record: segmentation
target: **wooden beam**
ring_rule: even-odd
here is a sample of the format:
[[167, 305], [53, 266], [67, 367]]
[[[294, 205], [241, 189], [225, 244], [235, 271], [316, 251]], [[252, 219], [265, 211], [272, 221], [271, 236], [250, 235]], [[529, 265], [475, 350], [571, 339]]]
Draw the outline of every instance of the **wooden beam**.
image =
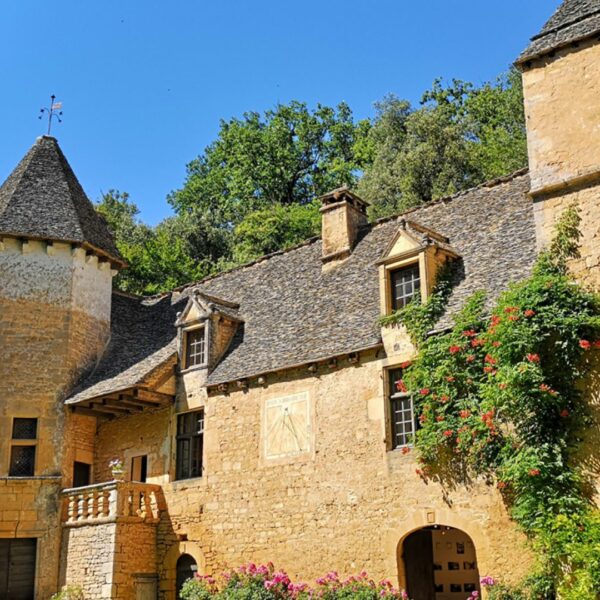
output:
[[175, 397], [172, 395], [166, 394], [154, 391], [138, 388], [134, 391], [134, 395], [136, 399], [141, 399], [155, 402], [161, 405], [164, 404], [171, 403]]
[[131, 414], [129, 410], [125, 408], [117, 408], [113, 406], [107, 406], [98, 401], [91, 401], [89, 407], [91, 410], [98, 411], [104, 413], [108, 413], [114, 415]]
[[130, 412], [142, 412], [144, 408], [143, 406], [130, 404], [125, 400], [116, 400], [108, 398], [103, 398], [101, 403], [105, 406], [109, 407], [113, 407], [117, 409], [126, 409]]
[[118, 398], [120, 402], [124, 402], [128, 404], [144, 407], [156, 407], [160, 406], [160, 403], [154, 401], [144, 400], [137, 398], [132, 395], [126, 394], [120, 394]]
[[104, 412], [94, 410], [83, 406], [77, 405], [72, 405], [71, 410], [75, 413], [98, 418], [112, 418], [113, 415], [108, 414]]

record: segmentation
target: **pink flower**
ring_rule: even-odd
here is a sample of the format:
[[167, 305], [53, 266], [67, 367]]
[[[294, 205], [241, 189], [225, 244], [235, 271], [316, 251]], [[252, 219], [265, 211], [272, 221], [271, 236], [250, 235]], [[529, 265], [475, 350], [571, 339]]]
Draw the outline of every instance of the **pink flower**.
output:
[[494, 578], [490, 576], [485, 576], [480, 579], [480, 581], [481, 585], [486, 586], [492, 586], [496, 584], [496, 582]]
[[444, 436], [447, 437], [451, 437], [453, 435], [453, 431], [451, 430], [445, 430], [443, 433]]
[[527, 360], [530, 362], [534, 363], [538, 363], [540, 362], [540, 358], [538, 354], [532, 353], [528, 353], [526, 356]]
[[579, 341], [579, 345], [582, 349], [587, 350], [589, 350], [591, 346], [591, 344], [588, 340], [582, 339], [580, 340]]
[[428, 388], [424, 388], [420, 390], [420, 394], [424, 396], [428, 395], [430, 393], [430, 389]]
[[524, 311], [524, 316], [527, 317], [531, 317], [535, 315], [536, 314], [534, 310], [530, 309], [528, 309]]

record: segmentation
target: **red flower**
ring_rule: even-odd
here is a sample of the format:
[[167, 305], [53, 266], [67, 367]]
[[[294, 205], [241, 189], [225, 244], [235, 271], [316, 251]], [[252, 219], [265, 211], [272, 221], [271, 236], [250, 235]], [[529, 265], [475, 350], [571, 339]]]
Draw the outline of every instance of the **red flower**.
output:
[[514, 306], [509, 306], [511, 307], [506, 307], [503, 311], [508, 314], [519, 311], [518, 307]]
[[587, 350], [589, 350], [591, 346], [591, 344], [588, 340], [582, 339], [580, 340], [579, 341], [579, 345], [582, 349]]
[[498, 341], [493, 341], [491, 346], [498, 347], [502, 345], [502, 343]]
[[403, 446], [401, 450], [401, 452], [404, 456], [405, 455], [409, 453], [410, 453], [410, 447], [406, 446]]
[[497, 484], [497, 488], [500, 489], [505, 489], [507, 487], [507, 483], [503, 481], [499, 481]]
[[462, 348], [460, 346], [456, 345], [452, 345], [449, 347], [449, 351], [451, 354], [455, 354], [461, 351]]
[[532, 353], [528, 353], [526, 356], [527, 360], [530, 362], [534, 363], [538, 363], [540, 362], [540, 358], [538, 354]]
[[401, 363], [400, 363], [399, 367], [402, 369], [406, 369], [412, 365], [411, 361], [405, 361]]
[[399, 380], [395, 382], [395, 386], [397, 391], [402, 393], [406, 393], [408, 391], [406, 386], [403, 380]]
[[448, 402], [450, 400], [449, 396], [444, 394], [440, 396], [440, 401], [443, 402]]
[[469, 355], [466, 357], [466, 361], [469, 362], [469, 363], [474, 361], [475, 360], [475, 356], [473, 355]]
[[540, 390], [545, 392], [549, 392], [551, 391], [551, 387], [548, 385], [544, 383], [540, 385]]
[[447, 376], [446, 379], [447, 382], [455, 382], [455, 377], [453, 376]]
[[466, 337], [475, 337], [477, 334], [478, 333], [474, 330], [467, 330], [462, 332], [462, 335]]
[[441, 422], [444, 421], [444, 417], [442, 416], [437, 416], [436, 419], [437, 422]]
[[483, 371], [486, 373], [490, 373], [494, 374], [497, 372], [494, 368], [494, 367], [488, 365], [483, 368]]
[[536, 314], [534, 310], [530, 309], [528, 309], [524, 311], [524, 316], [527, 317], [531, 317], [535, 315]]
[[497, 360], [493, 358], [490, 354], [486, 354], [484, 361], [489, 364], [493, 365], [497, 363]]
[[497, 315], [492, 315], [491, 320], [491, 325], [494, 327], [501, 323], [501, 317]]
[[498, 385], [499, 389], [503, 389], [502, 390], [506, 389], [507, 385], [507, 383], [499, 383]]
[[427, 419], [425, 415], [423, 414], [422, 413], [419, 417], [419, 421], [422, 425], [423, 424], [425, 423]]
[[512, 322], [517, 321], [519, 320], [519, 316], [514, 315], [510, 315], [508, 318], [508, 320]]
[[451, 430], [445, 430], [443, 433], [444, 436], [447, 437], [451, 437], [453, 435], [453, 431]]
[[540, 470], [536, 468], [529, 470], [528, 474], [533, 477], [533, 476], [537, 476], [540, 475]]
[[478, 347], [483, 346], [485, 342], [483, 339], [479, 338], [471, 340], [471, 346], [475, 348]]
[[594, 349], [600, 349], [600, 340], [595, 340], [592, 344]]
[[459, 414], [460, 414], [460, 417], [464, 419], [464, 418], [468, 418], [470, 415], [471, 414], [470, 411], [466, 410], [461, 410]]
[[424, 396], [428, 395], [430, 393], [430, 389], [428, 388], [422, 388], [419, 393]]
[[560, 416], [563, 418], [564, 418], [568, 417], [570, 413], [568, 409], [564, 409], [560, 412]]

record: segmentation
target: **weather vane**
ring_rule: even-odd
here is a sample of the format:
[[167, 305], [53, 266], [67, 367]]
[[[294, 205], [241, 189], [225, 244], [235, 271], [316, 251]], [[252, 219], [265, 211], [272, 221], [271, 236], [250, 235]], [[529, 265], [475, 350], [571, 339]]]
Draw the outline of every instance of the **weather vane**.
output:
[[61, 117], [62, 115], [62, 102], [55, 102], [56, 96], [51, 94], [51, 99], [50, 108], [45, 107], [40, 110], [40, 114], [38, 118], [41, 120], [46, 112], [48, 116], [48, 127], [47, 134], [49, 137], [51, 130], [52, 120], [54, 116], [60, 124], [62, 121]]

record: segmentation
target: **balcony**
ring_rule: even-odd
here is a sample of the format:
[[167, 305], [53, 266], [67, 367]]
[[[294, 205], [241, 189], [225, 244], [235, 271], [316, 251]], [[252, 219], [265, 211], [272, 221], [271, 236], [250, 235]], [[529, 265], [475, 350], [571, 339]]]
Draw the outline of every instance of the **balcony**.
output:
[[108, 482], [63, 490], [63, 526], [96, 525], [113, 522], [145, 523], [156, 524], [160, 521], [160, 513], [164, 506], [162, 499], [162, 490], [160, 485], [134, 482], [111, 481]]

